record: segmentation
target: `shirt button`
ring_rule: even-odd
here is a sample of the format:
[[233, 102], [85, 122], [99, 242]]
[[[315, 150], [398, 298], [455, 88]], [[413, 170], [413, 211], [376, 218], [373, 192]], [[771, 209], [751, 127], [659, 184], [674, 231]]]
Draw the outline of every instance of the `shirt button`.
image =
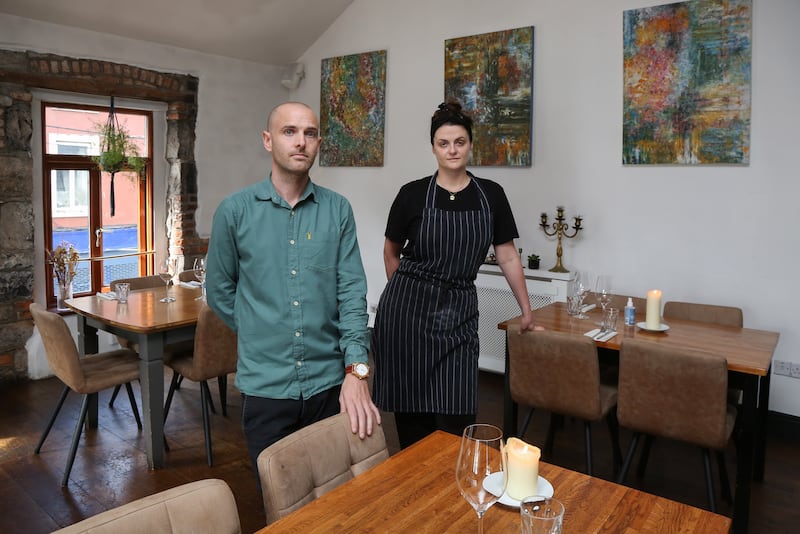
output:
[[296, 331], [295, 334], [296, 337], [300, 337], [301, 335], [302, 334], [298, 331]]
[[292, 269], [291, 271], [291, 275], [296, 275], [297, 271], [296, 273], [296, 270]]
[[292, 245], [296, 244], [295, 243], [295, 240], [292, 239], [288, 242]]
[[297, 361], [297, 367], [301, 367], [302, 366], [302, 362], [301, 361]]
[[299, 306], [299, 301], [295, 300], [294, 302], [293, 300], [293, 305], [295, 306]]

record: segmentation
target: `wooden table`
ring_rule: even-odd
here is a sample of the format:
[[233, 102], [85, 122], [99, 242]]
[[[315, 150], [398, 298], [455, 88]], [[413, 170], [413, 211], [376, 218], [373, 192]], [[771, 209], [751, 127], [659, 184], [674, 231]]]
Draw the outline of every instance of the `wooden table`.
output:
[[[413, 445], [401, 451], [382, 463], [278, 521], [260, 530], [257, 534], [277, 533], [384, 532], [418, 533], [477, 532], [477, 515], [457, 490], [454, 473], [460, 442], [457, 436], [438, 431]], [[602, 532], [625, 532], [658, 533], [664, 532], [699, 533], [729, 532], [729, 518], [587, 475], [541, 462], [539, 473], [553, 484], [556, 498], [565, 504], [564, 534]], [[495, 533], [520, 532], [519, 510], [497, 503], [488, 510], [484, 517], [484, 531]]]
[[[664, 321], [670, 326], [669, 331], [657, 333], [645, 331], [634, 326], [619, 326], [617, 336], [596, 346], [618, 351], [626, 338], [644, 339], [676, 347], [702, 350], [725, 357], [728, 361], [729, 385], [743, 390], [742, 407], [740, 414], [741, 435], [737, 448], [737, 467], [733, 527], [735, 533], [746, 533], [748, 528], [751, 480], [764, 481], [765, 445], [772, 357], [780, 335], [775, 332], [672, 319]], [[549, 330], [581, 335], [595, 328], [601, 317], [600, 309], [590, 310], [588, 319], [577, 319], [567, 314], [566, 304], [558, 302], [534, 311], [536, 323]], [[509, 436], [516, 434], [517, 408], [510, 395], [509, 384], [509, 359], [506, 353], [506, 381], [504, 405], [504, 433]], [[498, 328], [505, 330], [519, 321], [519, 317], [498, 324]], [[646, 320], [642, 312], [635, 317], [637, 322]]]
[[[96, 296], [77, 297], [66, 301], [67, 305], [78, 314], [78, 344], [81, 355], [96, 353], [98, 349], [97, 330], [103, 330], [138, 343], [139, 348], [141, 393], [145, 442], [149, 466], [153, 469], [163, 467], [164, 457], [163, 416], [164, 388], [163, 354], [165, 345], [193, 339], [199, 311], [203, 301], [195, 300], [200, 290], [176, 285], [169, 290], [171, 296], [176, 297], [176, 302], [164, 303], [158, 301], [165, 295], [165, 287], [132, 291], [126, 304]], [[92, 413], [90, 424], [96, 426], [96, 397]]]

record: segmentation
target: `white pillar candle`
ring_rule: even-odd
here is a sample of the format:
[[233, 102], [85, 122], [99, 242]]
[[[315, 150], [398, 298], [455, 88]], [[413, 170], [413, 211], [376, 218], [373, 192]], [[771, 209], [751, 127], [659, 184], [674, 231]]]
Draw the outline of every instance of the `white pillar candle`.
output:
[[528, 444], [521, 440], [511, 437], [506, 444], [507, 458], [507, 472], [508, 481], [506, 491], [511, 498], [518, 500], [538, 493], [538, 470], [541, 453], [539, 448]]
[[652, 330], [656, 330], [660, 328], [661, 324], [661, 318], [660, 314], [661, 306], [661, 300], [662, 292], [659, 290], [651, 290], [647, 293], [646, 316], [646, 328]]

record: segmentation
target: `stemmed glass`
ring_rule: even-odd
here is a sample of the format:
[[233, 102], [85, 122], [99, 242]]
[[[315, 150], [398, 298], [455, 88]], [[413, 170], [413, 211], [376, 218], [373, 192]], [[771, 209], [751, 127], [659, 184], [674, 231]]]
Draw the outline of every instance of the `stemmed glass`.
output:
[[[504, 459], [505, 452], [502, 431], [493, 425], [481, 424], [473, 424], [464, 429], [456, 469], [456, 480], [460, 493], [472, 506], [477, 511], [479, 526], [478, 533], [483, 534], [483, 515], [505, 492], [507, 481], [505, 470], [506, 463]], [[493, 491], [488, 491], [485, 484], [490, 476], [499, 483]]]
[[199, 257], [195, 259], [193, 267], [195, 277], [201, 284], [201, 295], [194, 300], [206, 300], [206, 288], [204, 283], [206, 271], [206, 261], [205, 257]]
[[578, 319], [585, 319], [589, 317], [582, 310], [584, 300], [590, 289], [589, 277], [586, 273], [576, 272], [576, 276], [574, 282], [574, 288], [575, 296], [578, 300], [577, 309], [577, 314], [575, 317]]
[[159, 268], [158, 275], [165, 283], [165, 297], [159, 300], [161, 302], [167, 303], [176, 301], [174, 297], [169, 296], [169, 284], [174, 275], [175, 264], [173, 258], [168, 258], [160, 263]]
[[601, 308], [604, 316], [606, 308], [612, 299], [611, 281], [610, 276], [601, 274], [597, 278], [595, 289], [595, 295], [598, 304]]

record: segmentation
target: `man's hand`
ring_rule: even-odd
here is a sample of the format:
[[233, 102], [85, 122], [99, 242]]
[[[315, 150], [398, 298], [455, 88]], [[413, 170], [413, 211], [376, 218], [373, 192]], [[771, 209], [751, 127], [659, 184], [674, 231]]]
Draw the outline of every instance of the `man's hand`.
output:
[[340, 401], [341, 412], [346, 412], [349, 416], [351, 424], [351, 431], [358, 434], [361, 439], [371, 435], [375, 424], [381, 424], [380, 412], [373, 402], [370, 395], [368, 381], [360, 379], [351, 374], [346, 374], [341, 389], [339, 401]]

